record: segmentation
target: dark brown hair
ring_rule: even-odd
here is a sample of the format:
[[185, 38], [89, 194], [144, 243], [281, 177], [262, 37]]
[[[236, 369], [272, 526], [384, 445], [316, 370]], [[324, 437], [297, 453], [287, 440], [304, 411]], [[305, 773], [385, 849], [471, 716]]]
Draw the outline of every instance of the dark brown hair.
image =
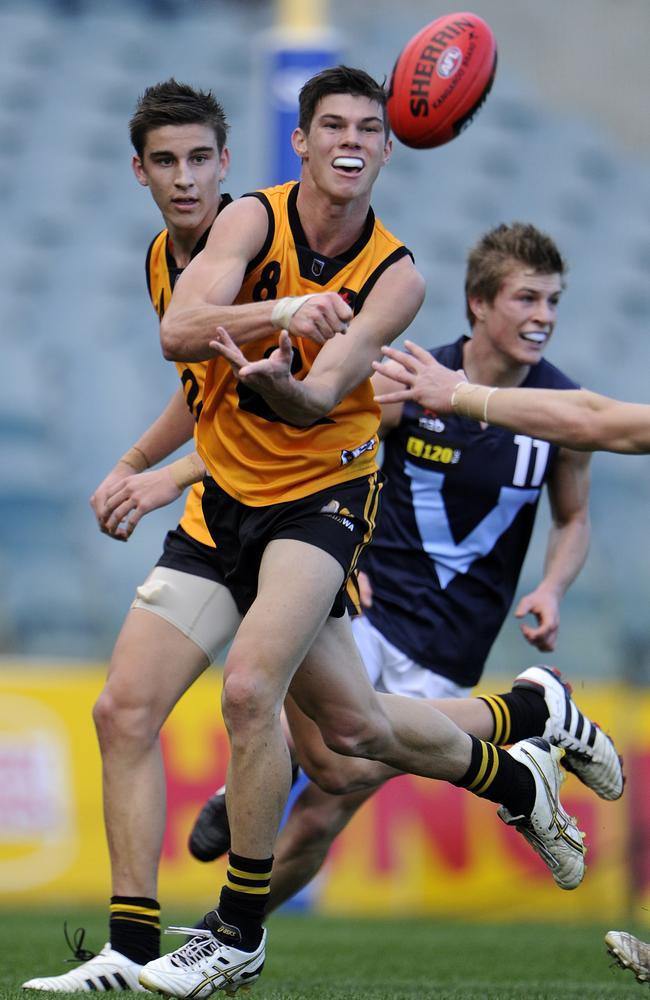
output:
[[321, 71], [306, 82], [299, 93], [299, 126], [306, 134], [309, 130], [318, 104], [324, 97], [334, 94], [347, 94], [369, 98], [381, 106], [386, 138], [388, 138], [390, 130], [386, 109], [387, 93], [384, 87], [363, 70], [340, 65]]
[[142, 157], [147, 135], [150, 130], [168, 125], [203, 124], [213, 129], [216, 138], [218, 151], [221, 152], [226, 142], [229, 127], [223, 107], [210, 91], [197, 90], [186, 84], [177, 82], [173, 77], [163, 82], [148, 87], [140, 97], [129, 123], [130, 138], [138, 156]]

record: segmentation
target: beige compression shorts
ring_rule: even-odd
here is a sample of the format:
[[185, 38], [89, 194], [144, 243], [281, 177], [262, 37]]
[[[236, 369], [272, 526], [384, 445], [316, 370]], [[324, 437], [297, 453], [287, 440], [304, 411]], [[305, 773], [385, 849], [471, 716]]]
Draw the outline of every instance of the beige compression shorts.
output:
[[204, 651], [210, 662], [215, 661], [233, 637], [242, 618], [228, 589], [221, 584], [197, 575], [162, 566], [156, 566], [142, 585], [137, 588], [136, 595], [131, 607], [149, 611], [161, 617], [177, 628]]

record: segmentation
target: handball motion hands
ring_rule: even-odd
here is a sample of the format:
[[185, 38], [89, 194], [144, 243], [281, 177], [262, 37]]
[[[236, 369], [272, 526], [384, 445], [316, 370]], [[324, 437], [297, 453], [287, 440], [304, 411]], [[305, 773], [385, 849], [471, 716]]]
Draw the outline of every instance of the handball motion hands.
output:
[[351, 308], [337, 292], [324, 292], [300, 297], [289, 297], [278, 300], [275, 304], [272, 319], [279, 329], [286, 329], [290, 335], [304, 337], [321, 345], [339, 333], [345, 333], [353, 315]]
[[302, 336], [321, 346], [339, 333], [345, 334], [353, 315], [352, 310], [337, 293], [324, 293], [277, 300], [273, 320], [280, 330], [277, 347], [257, 361], [249, 361], [223, 326], [217, 327], [215, 339], [209, 342], [209, 348], [228, 361], [236, 378], [261, 396], [280, 417], [299, 426], [307, 426], [331, 409], [336, 401], [330, 400], [323, 408], [323, 397], [312, 385], [307, 391], [308, 378], [300, 381], [293, 378], [292, 367], [296, 350], [291, 343], [291, 336]]
[[278, 387], [290, 379], [293, 353], [289, 334], [286, 329], [281, 330], [278, 339], [278, 346], [269, 356], [250, 363], [238, 346], [232, 339], [224, 327], [218, 327], [215, 341], [209, 342], [209, 347], [217, 352], [228, 361], [236, 378], [253, 389], [263, 394]]

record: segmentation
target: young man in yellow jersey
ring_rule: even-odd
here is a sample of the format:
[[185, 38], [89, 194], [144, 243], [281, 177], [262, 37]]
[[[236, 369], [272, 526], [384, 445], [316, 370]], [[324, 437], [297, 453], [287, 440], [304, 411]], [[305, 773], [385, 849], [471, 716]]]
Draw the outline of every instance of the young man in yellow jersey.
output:
[[[141, 990], [137, 975], [142, 965], [159, 954], [160, 908], [157, 898], [157, 876], [165, 823], [165, 785], [158, 731], [174, 705], [234, 634], [241, 617], [214, 561], [214, 543], [206, 527], [201, 510], [201, 486], [191, 489], [179, 526], [167, 534], [161, 559], [141, 586], [125, 620], [112, 655], [106, 684], [95, 706], [94, 717], [102, 756], [105, 823], [111, 864], [110, 940], [98, 956], [81, 952], [82, 965], [62, 975], [32, 979], [24, 986], [50, 992]], [[178, 275], [203, 246], [212, 222], [230, 198], [219, 191], [229, 165], [226, 114], [211, 92], [201, 92], [172, 79], [146, 89], [130, 122], [134, 173], [139, 183], [149, 188], [166, 226], [152, 241], [147, 256], [146, 277], [152, 303], [162, 319]], [[191, 477], [192, 456], [151, 472], [142, 471], [160, 462], [193, 437], [202, 402], [205, 365], [199, 362], [178, 365], [181, 385], [163, 412], [119, 461], [93, 494], [91, 503], [101, 529], [114, 538], [126, 540], [144, 513], [178, 497]]]
[[217, 909], [205, 917], [207, 927], [174, 953], [147, 964], [139, 975], [143, 986], [174, 997], [207, 996], [220, 989], [231, 992], [258, 979], [265, 960], [264, 906], [269, 892], [274, 844], [290, 781], [290, 761], [279, 717], [286, 695], [319, 729], [327, 748], [341, 755], [382, 760], [388, 768], [446, 779], [501, 804], [500, 817], [518, 828], [548, 864], [561, 888], [578, 886], [585, 870], [581, 833], [559, 804], [561, 750], [539, 739], [523, 741], [507, 751], [468, 735], [426, 702], [374, 693], [356, 650], [343, 600], [345, 584], [373, 530], [381, 485], [376, 463], [378, 414], [368, 376], [380, 351], [410, 324], [422, 302], [425, 287], [408, 251], [374, 216], [369, 202], [373, 184], [391, 152], [384, 89], [362, 71], [340, 67], [317, 74], [301, 91], [299, 124], [292, 141], [302, 164], [299, 182], [261, 191], [228, 206], [214, 226], [203, 253], [185, 270], [161, 325], [163, 352], [169, 360], [209, 360], [196, 445], [207, 469], [203, 507], [209, 529], [219, 540], [216, 556], [243, 618], [224, 666], [223, 712], [231, 743], [227, 804], [232, 836], [227, 878]]

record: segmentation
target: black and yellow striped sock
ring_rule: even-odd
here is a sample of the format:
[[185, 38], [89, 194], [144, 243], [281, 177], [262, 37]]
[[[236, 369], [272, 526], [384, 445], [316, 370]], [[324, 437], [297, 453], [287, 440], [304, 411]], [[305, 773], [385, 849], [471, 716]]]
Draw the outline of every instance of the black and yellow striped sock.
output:
[[160, 906], [157, 900], [143, 897], [112, 896], [110, 900], [110, 943], [112, 948], [140, 965], [157, 958], [160, 953]]
[[506, 751], [492, 744], [470, 736], [472, 743], [472, 752], [470, 766], [463, 778], [455, 782], [457, 786], [465, 788], [477, 795], [506, 806], [513, 815], [530, 815], [535, 801], [535, 784], [532, 774], [524, 765], [517, 761]]
[[[270, 892], [270, 882], [273, 858], [263, 859], [253, 859], [242, 857], [230, 851], [226, 875], [227, 880], [221, 891], [218, 912], [221, 921], [238, 929], [241, 935], [241, 943], [236, 945], [243, 950], [254, 950], [260, 942], [262, 935], [262, 923]], [[216, 930], [215, 935], [226, 944], [234, 944], [231, 936]]]
[[542, 693], [520, 687], [504, 694], [479, 696], [480, 700], [484, 701], [490, 710], [494, 720], [494, 730], [491, 741], [500, 746], [515, 743], [522, 739], [543, 735], [548, 715], [548, 709]]

